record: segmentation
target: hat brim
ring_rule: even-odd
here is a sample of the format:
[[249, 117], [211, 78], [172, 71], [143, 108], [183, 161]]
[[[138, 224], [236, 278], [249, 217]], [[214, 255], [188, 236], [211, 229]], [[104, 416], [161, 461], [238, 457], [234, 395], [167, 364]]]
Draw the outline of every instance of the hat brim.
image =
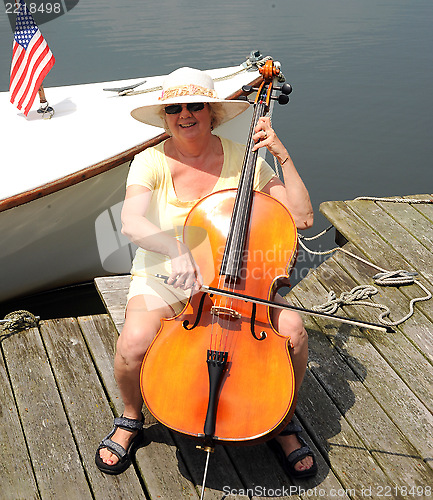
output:
[[197, 96], [183, 96], [166, 99], [157, 104], [144, 106], [137, 108], [131, 111], [131, 116], [141, 122], [157, 127], [164, 127], [164, 123], [160, 113], [162, 108], [170, 104], [178, 104], [194, 102], [220, 103], [224, 112], [224, 114], [219, 124], [220, 125], [228, 121], [237, 116], [249, 108], [249, 103], [246, 101], [234, 100], [225, 100], [217, 98], [195, 95]]

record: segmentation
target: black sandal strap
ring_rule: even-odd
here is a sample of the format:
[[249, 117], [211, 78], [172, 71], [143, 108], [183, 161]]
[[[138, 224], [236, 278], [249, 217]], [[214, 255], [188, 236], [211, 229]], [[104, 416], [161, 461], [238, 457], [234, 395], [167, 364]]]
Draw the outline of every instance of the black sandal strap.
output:
[[302, 447], [296, 450], [295, 450], [286, 457], [286, 459], [292, 469], [293, 467], [300, 461], [307, 457], [308, 456], [312, 456], [310, 457], [314, 458], [314, 455], [312, 451], [308, 445], [306, 443], [306, 446], [302, 446]]
[[137, 431], [135, 430], [141, 431], [143, 428], [143, 423], [144, 419], [143, 415], [141, 420], [132, 419], [122, 416], [114, 418], [114, 425], [122, 429], [129, 431]]
[[119, 444], [107, 438], [104, 438], [100, 444], [98, 450], [102, 448], [105, 448], [115, 455], [121, 460], [127, 455], [127, 451]]

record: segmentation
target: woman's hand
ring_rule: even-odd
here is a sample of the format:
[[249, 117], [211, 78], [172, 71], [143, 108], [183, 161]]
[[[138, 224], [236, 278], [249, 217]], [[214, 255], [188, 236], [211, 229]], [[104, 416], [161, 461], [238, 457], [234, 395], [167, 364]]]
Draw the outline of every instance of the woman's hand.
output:
[[272, 155], [276, 157], [281, 164], [289, 157], [289, 155], [286, 149], [271, 126], [271, 122], [269, 117], [260, 117], [255, 128], [255, 133], [253, 136], [253, 140], [255, 144], [251, 151], [257, 150], [262, 147], [266, 147]]
[[198, 292], [203, 284], [203, 279], [201, 275], [200, 270], [187, 246], [176, 239], [173, 246], [170, 250], [169, 256], [171, 257], [172, 271], [166, 283], [176, 288], [181, 288], [185, 290], [191, 289]]

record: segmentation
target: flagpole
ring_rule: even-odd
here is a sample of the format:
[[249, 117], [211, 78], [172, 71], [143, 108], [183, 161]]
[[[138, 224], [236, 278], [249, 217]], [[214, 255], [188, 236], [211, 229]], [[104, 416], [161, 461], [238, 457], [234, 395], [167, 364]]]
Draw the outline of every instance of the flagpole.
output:
[[[45, 47], [42, 53], [48, 55], [49, 59], [42, 59], [42, 64], [38, 68], [37, 64], [41, 61], [32, 60], [33, 52], [29, 51], [31, 63], [36, 63], [36, 69], [43, 68], [40, 72], [42, 77], [40, 81], [38, 91], [40, 102], [40, 107], [37, 111], [44, 118], [51, 118], [54, 114], [54, 109], [49, 104], [46, 98], [43, 83], [43, 79], [50, 70], [55, 62], [54, 57], [40, 32], [31, 15], [26, 8], [23, 14], [21, 12], [21, 4], [25, 5], [25, 1], [21, 0], [15, 0], [15, 3], [19, 10], [17, 16], [15, 35], [17, 34], [18, 16], [20, 16], [20, 29], [18, 37], [19, 42], [14, 38], [14, 54], [15, 52], [15, 47], [19, 47], [18, 51], [19, 55], [25, 53], [29, 44], [29, 38], [38, 42], [42, 40], [41, 47]], [[21, 57], [13, 59], [11, 70], [11, 82], [10, 91], [12, 96], [10, 101], [21, 110], [24, 106], [24, 114], [27, 115], [35, 97], [35, 84], [29, 93], [27, 88], [24, 93], [20, 85], [23, 79], [17, 80], [12, 79], [21, 71], [20, 65], [23, 60], [28, 65], [27, 54], [22, 59]]]
[[38, 92], [40, 100], [40, 103], [43, 104], [47, 103], [47, 99], [46, 98], [44, 89], [43, 84], [41, 84], [39, 89]]

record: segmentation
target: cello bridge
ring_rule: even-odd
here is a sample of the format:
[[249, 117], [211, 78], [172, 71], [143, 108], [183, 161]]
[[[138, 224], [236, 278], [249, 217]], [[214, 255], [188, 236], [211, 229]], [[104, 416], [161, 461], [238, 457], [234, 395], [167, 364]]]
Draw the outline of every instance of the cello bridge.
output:
[[210, 311], [212, 315], [220, 317], [228, 317], [236, 319], [240, 319], [241, 318], [241, 314], [237, 311], [233, 309], [228, 307], [216, 306], [212, 306]]

